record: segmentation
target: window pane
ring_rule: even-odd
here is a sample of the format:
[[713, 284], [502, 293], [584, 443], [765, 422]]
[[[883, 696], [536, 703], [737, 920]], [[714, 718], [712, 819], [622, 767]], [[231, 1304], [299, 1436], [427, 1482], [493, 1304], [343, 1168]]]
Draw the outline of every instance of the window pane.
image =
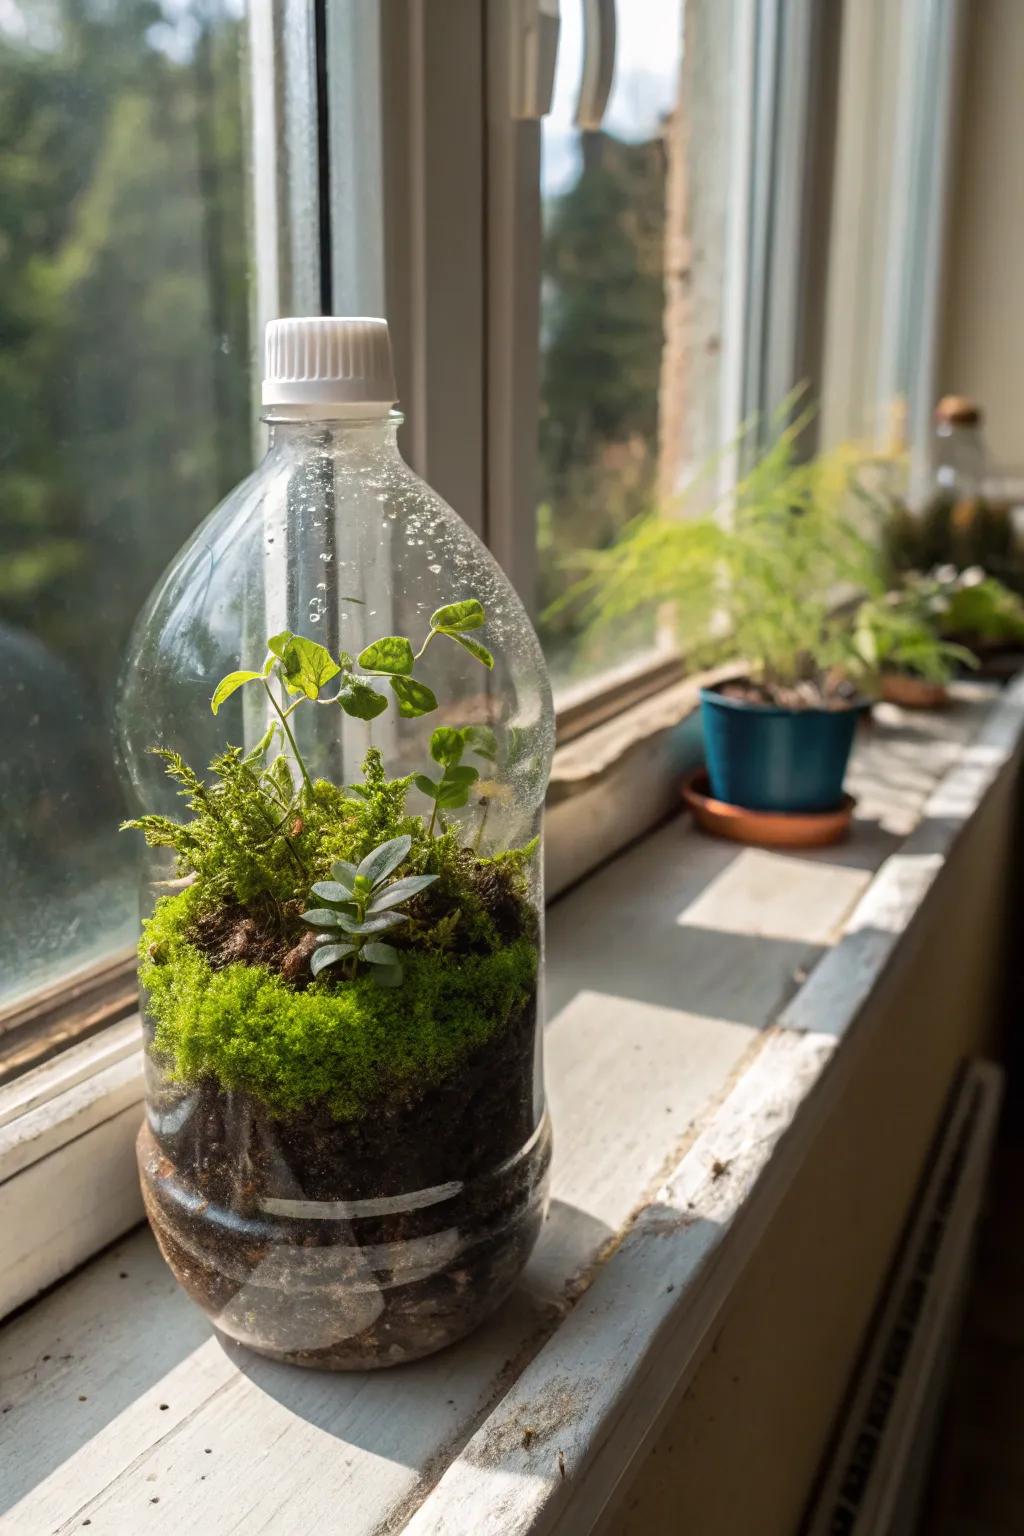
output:
[[171, 554], [251, 461], [241, 65], [242, 0], [167, 0], [163, 7], [131, 0], [37, 0], [0, 8], [0, 327], [0, 682], [4, 727], [0, 743], [0, 872], [0, 1002], [130, 944], [135, 930], [134, 846], [115, 829], [123, 810], [110, 723], [120, 659], [134, 616]]
[[[642, 6], [620, 6], [614, 86], [602, 132], [582, 134], [573, 125], [582, 64], [582, 5], [564, 2], [553, 110], [543, 123], [542, 383], [538, 526], [541, 612], [562, 594], [569, 578], [563, 562], [577, 550], [608, 544], [629, 519], [649, 507], [655, 494], [665, 289], [666, 126], [677, 95], [681, 30], [681, 0], [650, 0]], [[595, 651], [582, 634], [579, 613], [570, 610], [542, 620], [544, 642], [557, 688], [608, 665], [612, 658]], [[637, 651], [655, 644], [655, 616], [647, 612], [638, 619], [622, 648]]]

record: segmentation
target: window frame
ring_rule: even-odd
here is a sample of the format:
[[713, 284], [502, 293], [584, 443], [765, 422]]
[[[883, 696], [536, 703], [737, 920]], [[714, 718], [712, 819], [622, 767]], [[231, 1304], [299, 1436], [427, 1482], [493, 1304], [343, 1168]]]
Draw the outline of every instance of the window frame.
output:
[[[964, 0], [865, 0], [845, 7], [840, 47], [835, 186], [826, 244], [828, 269], [824, 319], [821, 420], [829, 441], [865, 437], [897, 447], [914, 445], [909, 492], [912, 503], [920, 499], [930, 470], [931, 415], [938, 382], [938, 344], [953, 158], [953, 124], [958, 101], [967, 12]], [[892, 145], [889, 178], [878, 176], [879, 145]], [[874, 112], [858, 111], [865, 98], [873, 101]]]

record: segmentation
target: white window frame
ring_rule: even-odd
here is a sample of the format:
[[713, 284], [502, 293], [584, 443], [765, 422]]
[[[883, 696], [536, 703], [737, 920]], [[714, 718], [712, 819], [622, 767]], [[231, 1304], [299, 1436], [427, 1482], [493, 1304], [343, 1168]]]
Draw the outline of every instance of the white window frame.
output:
[[[821, 399], [822, 432], [829, 443], [867, 437], [884, 444], [903, 434], [915, 447], [909, 494], [917, 501], [929, 469], [927, 448], [938, 377], [937, 351], [942, 302], [944, 252], [953, 162], [952, 140], [967, 12], [964, 0], [865, 0], [845, 8], [841, 47], [835, 188], [828, 246], [829, 267]], [[878, 174], [885, 157], [891, 161], [889, 176]]]

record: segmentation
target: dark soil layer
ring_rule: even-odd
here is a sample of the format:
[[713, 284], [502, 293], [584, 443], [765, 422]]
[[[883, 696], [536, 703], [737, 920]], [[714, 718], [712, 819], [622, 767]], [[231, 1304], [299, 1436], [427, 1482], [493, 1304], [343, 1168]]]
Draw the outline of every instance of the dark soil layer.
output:
[[[535, 1093], [536, 1009], [533, 1003], [487, 1041], [446, 1080], [418, 1095], [386, 1103], [357, 1121], [335, 1121], [323, 1107], [284, 1120], [272, 1118], [251, 1096], [204, 1083], [188, 1091], [176, 1085], [150, 1089], [150, 1117], [139, 1138], [139, 1159], [148, 1214], [168, 1263], [183, 1286], [223, 1332], [262, 1352], [300, 1364], [339, 1369], [378, 1367], [430, 1353], [472, 1329], [510, 1290], [535, 1240], [545, 1205], [551, 1139], [545, 1121], [539, 1132]], [[369, 1210], [313, 1214], [266, 1209], [266, 1201], [376, 1202]], [[423, 1204], [401, 1198], [421, 1191], [435, 1192]]]
[[[290, 902], [276, 912], [229, 902], [201, 914], [195, 921], [188, 938], [216, 970], [234, 963], [261, 965], [279, 973], [298, 991], [311, 981], [309, 962], [316, 943], [316, 933], [301, 924], [302, 904]], [[535, 916], [520, 887], [520, 877], [508, 866], [477, 859], [471, 852], [462, 849], [457, 857], [460, 877], [490, 918], [496, 940], [504, 945], [536, 932]], [[429, 928], [450, 913], [451, 903], [439, 889], [428, 890], [402, 906], [414, 923]], [[461, 928], [456, 927], [453, 956], [467, 952]], [[406, 935], [401, 931], [391, 939], [401, 948]]]
[[[279, 972], [299, 990], [310, 981], [309, 962], [316, 943], [316, 932], [310, 930], [282, 934], [261, 924], [257, 915], [236, 904], [229, 904], [203, 914], [196, 920], [191, 937], [195, 945], [216, 970], [233, 963], [259, 964]], [[297, 905], [292, 919], [298, 921]]]

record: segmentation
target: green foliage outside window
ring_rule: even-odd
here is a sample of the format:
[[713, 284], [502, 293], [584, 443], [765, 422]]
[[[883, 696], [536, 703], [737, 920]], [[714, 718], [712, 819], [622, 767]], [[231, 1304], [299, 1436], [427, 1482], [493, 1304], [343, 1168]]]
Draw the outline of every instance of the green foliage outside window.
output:
[[235, 0], [193, 0], [164, 8], [153, 0], [30, 0], [0, 18], [0, 602], [0, 688], [11, 751], [0, 753], [0, 860], [18, 897], [0, 903], [0, 951], [17, 958], [0, 977], [0, 996], [57, 978], [49, 930], [61, 929], [60, 965], [73, 969], [129, 943], [134, 921], [133, 860], [109, 833], [121, 809], [110, 726], [116, 677], [131, 623], [163, 567], [203, 515], [251, 466], [249, 270], [242, 90], [244, 18]]

